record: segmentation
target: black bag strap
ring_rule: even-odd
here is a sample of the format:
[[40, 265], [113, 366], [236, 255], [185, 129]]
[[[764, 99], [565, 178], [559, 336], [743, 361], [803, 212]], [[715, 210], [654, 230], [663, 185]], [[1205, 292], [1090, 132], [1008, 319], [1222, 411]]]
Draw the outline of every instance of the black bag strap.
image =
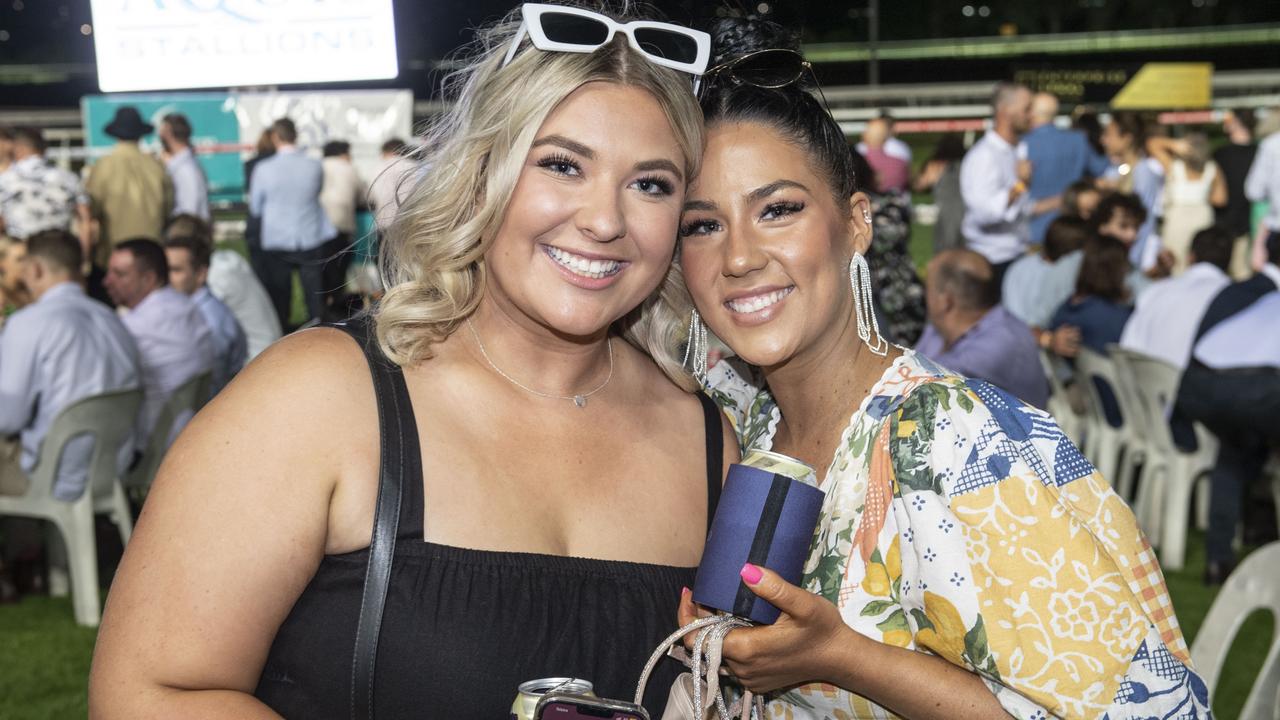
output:
[[715, 402], [703, 392], [697, 392], [696, 396], [700, 402], [703, 411], [707, 470], [707, 523], [706, 530], [709, 534], [721, 494], [723, 479], [723, 458], [724, 446], [723, 439], [722, 414]]
[[[405, 481], [420, 477], [420, 453], [417, 430], [407, 389], [401, 369], [386, 358], [376, 344], [367, 317], [334, 326], [351, 335], [362, 348], [371, 371], [379, 418], [380, 444], [380, 480], [352, 661], [351, 696], [351, 716], [353, 720], [372, 720], [374, 716], [374, 674], [379, 636], [392, 567]], [[406, 459], [410, 465], [406, 473]]]

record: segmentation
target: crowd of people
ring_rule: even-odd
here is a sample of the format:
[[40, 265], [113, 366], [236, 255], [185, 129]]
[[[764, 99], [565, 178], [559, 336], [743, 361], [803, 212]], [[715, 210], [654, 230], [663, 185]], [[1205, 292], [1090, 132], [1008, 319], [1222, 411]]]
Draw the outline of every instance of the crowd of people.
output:
[[[1040, 358], [1042, 350], [1070, 363], [1082, 347], [1106, 357], [1114, 346], [1159, 359], [1186, 373], [1177, 407], [1170, 409], [1175, 436], [1195, 449], [1189, 421], [1203, 422], [1217, 436], [1221, 450], [1213, 471], [1206, 582], [1221, 583], [1237, 562], [1231, 544], [1247, 498], [1258, 492], [1280, 414], [1276, 377], [1280, 356], [1273, 341], [1280, 326], [1262, 310], [1275, 299], [1280, 273], [1280, 219], [1275, 210], [1280, 194], [1280, 132], [1255, 144], [1256, 117], [1247, 109], [1227, 113], [1222, 128], [1227, 141], [1212, 153], [1205, 133], [1190, 130], [1173, 139], [1153, 118], [1130, 112], [1115, 112], [1093, 142], [1086, 130], [1058, 126], [1058, 99], [1014, 84], [1000, 84], [994, 93], [992, 127], [965, 154], [941, 164], [958, 167], [959, 203], [942, 184], [948, 170], [931, 161], [920, 174], [939, 194], [938, 232], [952, 233], [959, 217], [960, 237], [943, 239], [926, 275], [927, 325], [915, 346], [924, 355], [969, 377], [986, 379], [1037, 407], [1046, 408], [1050, 386]], [[1251, 514], [1246, 532], [1251, 541], [1275, 537], [1274, 513], [1264, 510]], [[1250, 394], [1213, 402], [1210, 387], [1248, 377]], [[1068, 401], [1080, 413], [1086, 394], [1082, 384], [1067, 377]], [[1120, 423], [1113, 390], [1102, 386], [1102, 413]], [[1269, 204], [1273, 210], [1252, 230], [1251, 204]], [[1255, 504], [1268, 509], [1272, 500], [1264, 493]], [[898, 319], [883, 303], [890, 328]]]
[[[184, 114], [169, 113], [154, 128], [132, 106], [122, 106], [103, 130], [117, 142], [109, 152], [85, 169], [85, 179], [47, 160], [44, 133], [33, 126], [0, 129], [0, 369], [0, 493], [24, 494], [43, 439], [58, 413], [81, 399], [114, 390], [142, 389], [144, 397], [128, 447], [121, 450], [121, 473], [138, 463], [154, 432], [166, 432], [165, 448], [192, 417], [192, 409], [181, 410], [170, 426], [155, 428], [163, 409], [180, 386], [208, 374], [208, 396], [217, 395], [247, 363], [291, 329], [292, 273], [300, 275], [308, 318], [338, 320], [359, 310], [361, 295], [345, 291], [358, 210], [370, 206], [384, 215], [393, 213], [400, 176], [408, 172], [405, 143], [391, 140], [385, 147], [384, 170], [371, 189], [357, 176], [347, 142], [326, 144], [323, 163], [297, 151], [295, 126], [287, 118], [276, 121], [248, 165], [249, 255], [216, 246], [208, 181], [192, 146], [193, 128]], [[11, 598], [17, 588], [8, 576], [17, 575], [24, 589], [40, 578], [25, 569], [42, 558], [33, 523], [7, 520], [0, 597]], [[80, 496], [87, 481], [88, 437], [75, 440], [59, 470], [54, 496], [65, 501]], [[143, 151], [138, 141], [155, 131], [164, 152], [158, 158]]]
[[[723, 639], [723, 659], [743, 689], [771, 694], [774, 716], [1046, 717], [1208, 714], [1209, 702], [1134, 514], [1051, 418], [1043, 352], [1069, 360], [1117, 345], [1169, 361], [1185, 374], [1171, 423], [1201, 422], [1218, 436], [1206, 581], [1229, 574], [1243, 499], [1275, 446], [1280, 388], [1280, 132], [1254, 146], [1252, 114], [1233, 112], [1216, 154], [1203, 134], [1168, 135], [1147, 117], [1119, 111], [1095, 133], [1060, 126], [1057, 99], [1008, 82], [994, 88], [991, 128], [970, 147], [946, 137], [920, 171], [888, 115], [873, 119], [854, 148], [829, 113], [793, 34], [767, 21], [719, 18], [711, 34], [660, 22], [643, 26], [708, 51], [675, 61], [622, 38], [588, 47], [547, 39], [546, 5], [528, 4], [485, 30], [460, 67], [450, 107], [426, 129], [417, 158], [391, 139], [371, 186], [356, 174], [347, 142], [331, 141], [312, 158], [288, 117], [272, 123], [246, 166], [245, 254], [216, 246], [208, 187], [183, 115], [160, 120], [161, 159], [138, 146], [155, 128], [125, 105], [105, 129], [118, 143], [81, 178], [48, 162], [38, 129], [0, 133], [0, 302], [0, 494], [24, 494], [43, 438], [60, 411], [80, 399], [118, 389], [141, 389], [144, 403], [117, 464], [124, 474], [157, 432], [178, 459], [163, 465], [110, 592], [89, 689], [94, 716], [204, 715], [321, 717], [357, 705], [386, 716], [432, 711], [477, 718], [505, 714], [520, 681], [569, 674], [592, 679], [601, 695], [628, 695], [643, 659], [674, 627], [700, 615], [689, 592], [727, 467], [749, 449], [778, 451], [816, 467], [826, 498], [802, 588], [750, 563], [741, 569], [744, 586], [783, 611], [776, 625], [736, 629]], [[358, 306], [343, 293], [359, 208], [368, 206], [381, 237], [386, 293], [351, 323], [290, 333], [295, 274], [311, 321], [347, 319]], [[939, 204], [934, 255], [921, 277], [911, 258], [912, 192], [932, 188]], [[37, 561], [42, 537], [32, 524], [4, 520], [4, 569]], [[174, 390], [207, 374], [214, 402], [155, 427]], [[87, 445], [67, 445], [53, 494], [67, 501], [85, 492]], [[637, 19], [574, 8], [570, 19], [627, 35]], [[644, 704], [658, 717], [679, 667], [664, 663]], [[1250, 202], [1271, 202], [1263, 233], [1250, 234]], [[372, 626], [378, 677], [361, 654]], [[713, 361], [712, 333], [732, 358]]]

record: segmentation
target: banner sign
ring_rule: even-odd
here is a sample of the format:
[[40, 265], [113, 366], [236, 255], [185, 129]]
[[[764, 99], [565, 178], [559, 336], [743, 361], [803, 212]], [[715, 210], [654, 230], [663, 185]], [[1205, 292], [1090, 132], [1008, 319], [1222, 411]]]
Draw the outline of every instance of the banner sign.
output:
[[1084, 103], [1105, 104], [1127, 83], [1137, 66], [1112, 65], [1076, 66], [1055, 65], [1024, 67], [1015, 70], [1013, 80], [1028, 87], [1034, 92], [1045, 92], [1055, 94], [1064, 105], [1072, 105]]
[[1212, 63], [1177, 63], [1152, 62], [1139, 65], [1079, 66], [1048, 65], [1015, 69], [1013, 79], [1037, 92], [1048, 92], [1057, 96], [1064, 105], [1088, 104], [1109, 105], [1113, 109], [1151, 110], [1208, 108], [1211, 104], [1213, 67]]
[[268, 85], [396, 78], [398, 73], [392, 0], [91, 0], [99, 85], [103, 92]]
[[211, 201], [238, 200], [243, 191], [243, 161], [241, 155], [241, 136], [232, 95], [225, 93], [189, 93], [181, 94], [86, 96], [81, 101], [85, 143], [89, 151], [88, 161], [92, 162], [110, 151], [116, 141], [102, 131], [111, 121], [118, 107], [128, 105], [135, 107], [146, 122], [154, 126], [156, 131], [139, 140], [139, 145], [145, 151], [159, 156], [163, 149], [157, 134], [163, 117], [171, 113], [181, 113], [187, 117], [193, 129], [192, 146], [208, 180]]
[[1211, 106], [1213, 67], [1212, 63], [1172, 63], [1152, 62], [1145, 65], [1112, 99], [1110, 104], [1113, 109], [1149, 110], [1170, 109], [1207, 109]]
[[[254, 154], [259, 135], [276, 119], [289, 116], [299, 129], [298, 146], [318, 158], [323, 144], [333, 140], [349, 141], [356, 170], [365, 183], [371, 182], [381, 167], [380, 146], [391, 137], [412, 141], [412, 92], [400, 90], [379, 91], [242, 93], [190, 93], [88, 96], [82, 99], [82, 115], [89, 162], [108, 153], [116, 141], [102, 132], [120, 105], [136, 106], [143, 118], [158, 129], [163, 116], [174, 111], [186, 115], [192, 126], [194, 151], [208, 178], [212, 202], [233, 202], [241, 200], [245, 191], [243, 163]], [[143, 151], [159, 155], [162, 149], [155, 131], [139, 140]]]

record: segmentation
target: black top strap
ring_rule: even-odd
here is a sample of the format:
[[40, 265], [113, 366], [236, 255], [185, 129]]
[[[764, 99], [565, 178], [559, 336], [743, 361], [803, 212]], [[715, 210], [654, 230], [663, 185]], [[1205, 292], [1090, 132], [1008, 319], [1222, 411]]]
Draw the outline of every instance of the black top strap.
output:
[[351, 717], [355, 720], [371, 720], [374, 716], [374, 672], [380, 631], [393, 562], [395, 542], [405, 484], [421, 477], [421, 457], [418, 434], [407, 389], [401, 369], [386, 358], [377, 346], [369, 317], [363, 316], [335, 326], [351, 335], [365, 354], [372, 376], [379, 418], [380, 442], [380, 480], [352, 662], [351, 699]]
[[707, 532], [709, 532], [721, 494], [723, 478], [723, 436], [722, 415], [717, 405], [704, 393], [700, 392], [696, 395], [701, 404], [704, 416], [707, 474]]

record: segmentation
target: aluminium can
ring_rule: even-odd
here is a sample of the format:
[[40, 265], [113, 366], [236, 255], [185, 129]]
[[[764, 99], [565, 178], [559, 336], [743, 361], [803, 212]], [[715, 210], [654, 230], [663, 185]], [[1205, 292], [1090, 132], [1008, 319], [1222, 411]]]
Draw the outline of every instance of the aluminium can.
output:
[[525, 682], [519, 686], [517, 695], [511, 707], [510, 720], [533, 720], [537, 703], [545, 695], [552, 692], [581, 695], [587, 697], [595, 697], [592, 682], [577, 678], [559, 677], [538, 679]]

